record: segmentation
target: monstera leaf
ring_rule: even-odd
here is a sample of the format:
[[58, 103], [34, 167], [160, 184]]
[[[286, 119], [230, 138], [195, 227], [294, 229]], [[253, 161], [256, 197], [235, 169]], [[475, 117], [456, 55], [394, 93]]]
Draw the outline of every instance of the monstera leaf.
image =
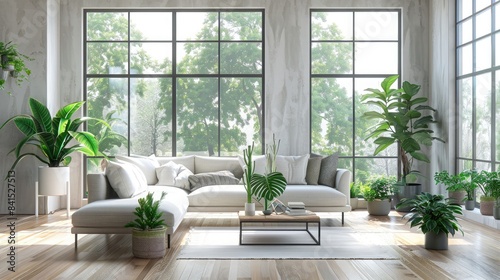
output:
[[266, 175], [258, 174], [253, 174], [251, 183], [254, 195], [258, 196], [257, 197], [266, 199], [267, 201], [271, 201], [281, 195], [284, 191], [287, 185], [287, 182], [285, 178], [282, 173], [278, 172], [273, 172]]

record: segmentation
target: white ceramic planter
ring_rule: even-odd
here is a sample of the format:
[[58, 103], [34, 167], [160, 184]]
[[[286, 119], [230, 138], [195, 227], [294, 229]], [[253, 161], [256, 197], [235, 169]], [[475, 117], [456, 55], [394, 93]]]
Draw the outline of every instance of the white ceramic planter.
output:
[[245, 216], [254, 216], [255, 214], [255, 203], [245, 203]]
[[38, 170], [38, 177], [39, 195], [53, 196], [58, 195], [66, 195], [67, 189], [67, 185], [70, 180], [70, 167], [54, 167], [40, 166]]

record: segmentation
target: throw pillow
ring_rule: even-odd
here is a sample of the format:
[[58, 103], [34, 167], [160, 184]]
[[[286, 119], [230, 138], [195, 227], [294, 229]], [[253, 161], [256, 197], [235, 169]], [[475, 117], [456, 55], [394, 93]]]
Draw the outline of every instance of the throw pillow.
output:
[[[266, 159], [265, 155], [261, 155], [255, 156], [255, 154], [252, 158], [254, 162], [254, 166], [255, 168], [254, 173], [261, 174], [265, 174], [266, 170]], [[240, 165], [244, 171], [246, 169], [246, 165], [243, 156], [239, 155], [238, 158]]]
[[276, 167], [278, 172], [281, 172], [287, 181], [288, 184], [297, 184], [301, 185], [306, 184], [306, 177], [307, 167], [309, 155], [299, 156], [282, 156], [278, 155], [276, 158]]
[[338, 153], [335, 153], [331, 155], [322, 159], [318, 183], [321, 185], [327, 185], [325, 186], [335, 187], [335, 183], [337, 167], [338, 163]]
[[117, 159], [121, 161], [131, 163], [137, 166], [144, 174], [146, 178], [148, 186], [149, 185], [153, 185], [157, 183], [158, 181], [157, 176], [155, 170], [155, 168], [159, 167], [160, 165], [156, 159], [156, 158], [152, 157], [134, 156], [135, 157], [120, 156], [116, 156], [116, 160]]
[[306, 174], [306, 178], [305, 178], [308, 185], [318, 185], [319, 176], [320, 172], [321, 166], [322, 157], [310, 157], [308, 161], [307, 169]]
[[238, 184], [239, 180], [229, 171], [219, 171], [217, 172], [200, 173], [189, 176], [189, 181], [191, 185], [191, 192], [202, 187], [212, 185], [229, 185]]
[[105, 173], [112, 188], [117, 193], [120, 198], [129, 198], [138, 195], [143, 192], [147, 190], [147, 181], [142, 171], [138, 167], [133, 164], [125, 162], [115, 161], [108, 161], [106, 164], [106, 168]]
[[186, 190], [190, 190], [190, 187], [188, 177], [193, 174], [188, 168], [181, 164], [177, 164], [171, 161], [157, 168], [156, 169], [156, 173], [158, 177], [158, 181], [157, 185], [172, 186], [179, 187]]

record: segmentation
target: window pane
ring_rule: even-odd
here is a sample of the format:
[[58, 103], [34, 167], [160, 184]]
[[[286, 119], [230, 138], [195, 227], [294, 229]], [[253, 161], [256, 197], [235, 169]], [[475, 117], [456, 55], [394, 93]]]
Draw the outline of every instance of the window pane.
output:
[[477, 12], [491, 5], [491, 0], [475, 0], [476, 9], [474, 10]]
[[399, 28], [398, 21], [398, 13], [392, 12], [355, 12], [355, 40], [398, 40], [398, 32]]
[[495, 7], [495, 16], [494, 14], [495, 20], [495, 30], [499, 30], [500, 28], [500, 4], [496, 4]]
[[177, 71], [180, 74], [214, 74], [218, 72], [218, 43], [178, 43], [177, 46], [177, 64], [178, 62]]
[[87, 74], [124, 74], [128, 71], [127, 67], [128, 61], [128, 43], [87, 43]]
[[130, 12], [131, 36], [130, 40], [172, 40], [172, 12]]
[[469, 44], [462, 47], [458, 48], [458, 68], [459, 75], [463, 75], [468, 74], [472, 72], [472, 44]]
[[258, 12], [221, 12], [221, 40], [262, 40], [262, 13]]
[[168, 74], [172, 73], [172, 43], [131, 43], [131, 74]]
[[460, 137], [458, 142], [459, 146], [459, 157], [472, 158], [472, 113], [473, 115], [472, 106], [472, 78], [467, 78], [465, 79], [460, 79], [458, 82], [458, 100], [459, 104], [458, 113], [458, 125], [459, 133]]
[[312, 74], [345, 74], [352, 73], [352, 43], [313, 43], [311, 52], [312, 58]]
[[258, 74], [262, 73], [262, 47], [261, 43], [221, 43], [221, 74]]
[[494, 74], [496, 74], [495, 88], [496, 100], [496, 114], [495, 118], [496, 122], [496, 131], [495, 129], [496, 137], [495, 135], [496, 143], [496, 161], [500, 161], [500, 71], [498, 71]]
[[491, 56], [491, 37], [488, 37], [477, 41], [476, 46], [476, 51], [475, 55], [476, 59], [476, 72], [479, 71], [486, 69], [491, 68], [492, 61]]
[[351, 170], [353, 170], [353, 162], [352, 158], [344, 158], [340, 157], [338, 161], [338, 168], [346, 169]]
[[255, 142], [255, 147], [254, 154], [261, 154], [262, 116], [261, 98], [262, 90], [262, 80], [259, 78], [225, 78], [221, 80], [221, 124], [220, 128], [221, 148], [221, 156], [234, 156], [238, 155], [240, 150], [244, 149], [249, 144]]
[[458, 172], [461, 172], [465, 170], [472, 169], [473, 169], [473, 162], [470, 160], [459, 160], [458, 163]]
[[110, 124], [112, 131], [102, 127], [101, 125], [97, 125], [93, 122], [89, 122], [87, 130], [95, 135], [100, 143], [100, 150], [104, 152], [107, 156], [113, 155], [127, 153], [127, 143], [128, 127], [127, 122], [128, 118], [127, 79], [123, 78], [92, 78], [87, 80], [87, 116], [106, 120]]
[[218, 156], [218, 92], [218, 79], [214, 78], [179, 78], [177, 81], [177, 156], [197, 154], [201, 155]]
[[369, 43], [356, 43], [355, 46], [356, 55], [355, 64], [355, 70], [356, 74], [394, 74], [398, 73], [398, 43], [389, 43], [371, 42]]
[[476, 15], [476, 38], [479, 38], [487, 34], [491, 33], [491, 9], [487, 9], [486, 11], [479, 13], [481, 14]]
[[319, 154], [326, 155], [339, 151], [341, 156], [352, 155], [353, 116], [352, 109], [352, 79], [346, 78], [316, 78], [312, 80], [312, 129], [311, 134], [313, 146], [312, 151]]
[[355, 180], [366, 183], [370, 177], [377, 176], [397, 176], [397, 158], [358, 158], [355, 160], [356, 166], [356, 176]]
[[472, 28], [472, 19], [469, 19], [459, 24], [458, 25], [458, 44], [460, 45], [464, 43], [470, 42], [472, 39], [472, 33], [473, 35]]
[[87, 15], [87, 40], [94, 41], [113, 41], [128, 40], [128, 18], [127, 13], [105, 12], [88, 12]]
[[177, 19], [176, 26], [176, 32], [177, 40], [186, 40], [190, 41], [197, 40], [209, 40], [213, 41], [218, 39], [218, 13], [214, 12], [178, 12], [176, 15]]
[[172, 92], [171, 79], [145, 78], [132, 78], [131, 83], [130, 111], [131, 131], [130, 141], [131, 147], [131, 154], [147, 156], [151, 155], [164, 156], [172, 156]]
[[491, 102], [492, 98], [491, 93], [491, 73], [487, 73], [476, 77], [476, 107], [475, 111], [476, 117], [476, 159], [489, 160], [491, 159], [491, 150], [492, 146], [491, 139], [491, 125], [492, 121], [491, 116]]
[[[500, 33], [497, 33], [495, 36], [495, 48], [494, 50], [496, 55], [495, 56], [495, 66], [496, 66], [500, 65]], [[500, 9], [500, 6], [499, 7]]]
[[313, 12], [311, 22], [312, 20], [312, 40], [351, 40], [353, 37], [353, 12]]

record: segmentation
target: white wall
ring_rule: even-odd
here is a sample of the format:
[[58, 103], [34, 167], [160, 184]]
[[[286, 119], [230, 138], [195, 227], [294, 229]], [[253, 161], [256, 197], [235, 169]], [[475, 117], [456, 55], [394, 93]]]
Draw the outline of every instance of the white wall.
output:
[[[309, 8], [367, 7], [402, 8], [403, 22], [403, 79], [422, 85], [424, 94], [429, 87], [429, 6], [429, 0], [358, 0], [354, 1], [336, 0], [325, 1], [315, 0], [305, 1], [299, 0], [132, 0], [119, 1], [85, 0], [6, 1], [1, 0], [2, 6], [0, 13], [0, 24], [18, 33], [22, 26], [18, 26], [17, 22], [24, 17], [30, 20], [37, 17], [25, 16], [29, 13], [34, 14], [40, 10], [32, 10], [40, 2], [49, 3], [49, 10], [54, 3], [60, 2], [60, 57], [60, 70], [50, 70], [60, 77], [61, 97], [58, 101], [63, 104], [83, 99], [82, 86], [82, 9], [87, 8], [117, 8], [121, 7], [144, 8], [149, 7], [170, 8], [191, 8], [195, 7], [208, 8], [264, 8], [265, 12], [266, 102], [266, 141], [270, 141], [273, 133], [282, 141], [281, 154], [298, 155], [309, 152]], [[46, 47], [47, 25], [51, 30], [56, 27], [46, 22], [30, 42], [23, 42], [22, 51], [40, 53], [33, 68], [35, 75], [42, 75], [43, 79], [31, 79], [30, 88], [45, 92], [47, 88], [47, 67], [45, 63], [38, 65], [48, 57]], [[71, 207], [79, 207], [83, 180], [81, 157], [75, 157], [72, 166], [72, 198]], [[25, 171], [31, 174], [22, 183], [26, 191], [18, 198], [26, 203], [23, 209], [25, 213], [33, 213], [33, 200], [30, 193], [35, 180], [35, 166]], [[24, 105], [17, 105], [17, 110], [12, 109], [1, 102], [0, 109], [8, 108], [6, 116], [2, 113], [3, 120], [26, 109], [26, 99], [34, 93], [18, 94], [14, 100], [4, 96], [0, 97], [16, 104], [21, 102], [21, 98], [17, 99], [20, 94]], [[2, 136], [0, 141], [7, 141], [0, 148], [0, 152], [4, 154], [15, 144], [15, 140]], [[5, 163], [0, 163], [0, 171], [4, 175], [8, 168]], [[50, 88], [57, 87], [49, 74]], [[50, 55], [52, 63], [58, 64], [57, 59]], [[47, 95], [40, 94], [42, 101], [47, 101]], [[421, 166], [428, 175], [429, 166]], [[5, 15], [10, 21], [5, 25]], [[49, 32], [52, 41], [55, 35]], [[0, 210], [5, 211], [3, 205]], [[5, 9], [4, 2], [8, 3]]]

